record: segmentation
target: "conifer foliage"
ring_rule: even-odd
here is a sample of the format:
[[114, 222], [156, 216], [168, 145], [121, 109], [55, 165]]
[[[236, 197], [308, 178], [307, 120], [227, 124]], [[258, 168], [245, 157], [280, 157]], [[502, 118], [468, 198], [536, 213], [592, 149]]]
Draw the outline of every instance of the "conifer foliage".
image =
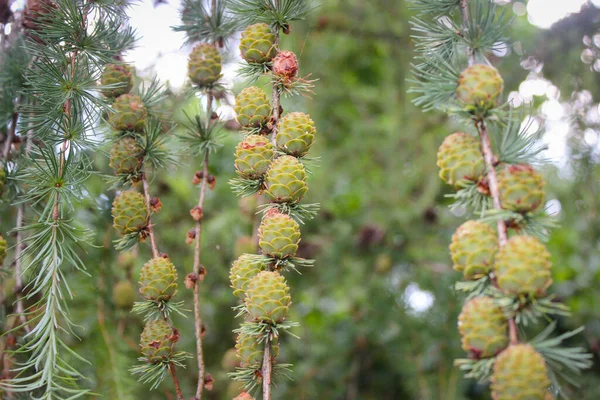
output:
[[[26, 41], [13, 41], [13, 48], [4, 54], [4, 63], [21, 64], [21, 70], [12, 70], [14, 76], [8, 91], [3, 90], [3, 101], [15, 107], [12, 113], [11, 134], [6, 143], [5, 168], [9, 173], [10, 201], [28, 205], [27, 209], [18, 206], [16, 226], [17, 239], [15, 261], [18, 286], [25, 285], [27, 310], [17, 306], [22, 331], [26, 332], [16, 355], [20, 363], [12, 370], [17, 374], [11, 379], [0, 383], [2, 390], [26, 394], [30, 398], [53, 399], [77, 398], [86, 395], [87, 390], [80, 388], [81, 375], [78, 364], [83, 360], [70, 349], [68, 337], [74, 335], [77, 328], [69, 313], [68, 303], [74, 294], [68, 283], [67, 272], [73, 269], [85, 274], [86, 265], [79, 252], [89, 240], [87, 230], [74, 217], [74, 204], [86, 198], [84, 183], [91, 171], [87, 152], [96, 146], [93, 138], [101, 113], [109, 104], [97, 93], [110, 89], [111, 85], [99, 85], [98, 81], [104, 67], [114, 56], [130, 46], [134, 36], [126, 23], [122, 2], [93, 2], [70, 0], [28, 1], [24, 10], [15, 15], [15, 30], [22, 28]], [[18, 142], [26, 142], [19, 153]], [[29, 358], [20, 360], [23, 353]]]
[[513, 399], [546, 399], [561, 395], [561, 382], [573, 382], [570, 375], [590, 366], [590, 356], [581, 348], [560, 348], [562, 340], [581, 332], [576, 330], [552, 339], [553, 323], [535, 338], [527, 338], [522, 328], [533, 322], [540, 322], [552, 315], [568, 316], [568, 309], [547, 292], [552, 282], [550, 256], [543, 242], [554, 223], [544, 210], [544, 181], [532, 164], [541, 164], [538, 155], [543, 148], [535, 142], [539, 135], [528, 136], [520, 127], [522, 113], [501, 102], [504, 83], [499, 71], [485, 58], [500, 42], [506, 42], [505, 29], [511, 24], [505, 10], [491, 0], [413, 0], [412, 4], [417, 14], [412, 22], [418, 55], [414, 67], [413, 92], [417, 95], [414, 102], [427, 110], [440, 110], [464, 122], [466, 132], [451, 133], [442, 143], [438, 151], [438, 163], [441, 178], [456, 190], [454, 207], [466, 207], [471, 214], [480, 216], [461, 225], [453, 236], [450, 251], [455, 268], [465, 279], [455, 287], [469, 295], [458, 321], [462, 344], [469, 358], [455, 361], [469, 377], [491, 382], [492, 397], [496, 400]]
[[242, 254], [233, 264], [230, 271], [231, 285], [241, 302], [237, 308], [239, 317], [246, 319], [237, 331], [236, 351], [241, 367], [230, 375], [236, 380], [241, 381], [248, 393], [240, 394], [249, 398], [262, 387], [262, 399], [270, 399], [274, 377], [287, 372], [290, 366], [278, 362], [279, 335], [296, 324], [287, 320], [292, 300], [289, 287], [283, 273], [310, 266], [314, 262], [296, 256], [301, 235], [299, 222], [314, 218], [318, 205], [301, 203], [308, 189], [307, 179], [309, 175], [304, 163], [310, 159], [307, 155], [315, 139], [316, 127], [309, 115], [299, 112], [284, 113], [281, 103], [281, 97], [309, 93], [313, 82], [299, 76], [299, 64], [295, 53], [280, 49], [280, 34], [290, 34], [292, 21], [303, 18], [309, 10], [307, 2], [302, 0], [238, 0], [229, 2], [232, 13], [246, 25], [241, 35], [239, 50], [245, 62], [240, 72], [252, 82], [265, 76], [273, 88], [270, 102], [266, 92], [258, 86], [247, 87], [237, 95], [235, 108], [244, 137], [235, 150], [235, 167], [238, 177], [229, 183], [239, 196], [248, 196], [259, 192], [267, 203], [260, 206], [263, 214], [257, 234], [260, 254]]

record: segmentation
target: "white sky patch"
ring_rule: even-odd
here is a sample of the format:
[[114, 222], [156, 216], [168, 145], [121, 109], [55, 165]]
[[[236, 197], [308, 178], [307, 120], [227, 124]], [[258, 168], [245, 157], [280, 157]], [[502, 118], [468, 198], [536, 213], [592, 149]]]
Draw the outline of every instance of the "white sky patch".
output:
[[404, 301], [407, 308], [409, 308], [409, 311], [415, 314], [420, 314], [426, 311], [431, 308], [434, 302], [435, 298], [431, 292], [420, 289], [419, 285], [415, 283], [410, 283], [406, 288], [404, 294]]
[[138, 40], [136, 44], [136, 48], [128, 52], [125, 56], [126, 61], [134, 63], [140, 75], [147, 76], [156, 73], [162, 81], [168, 81], [175, 90], [180, 89], [187, 78], [187, 56], [181, 49], [185, 39], [184, 32], [174, 32], [170, 27], [180, 23], [179, 2], [161, 4], [154, 8], [153, 2], [136, 2], [128, 12], [131, 26], [137, 31]]
[[579, 12], [584, 5], [588, 4], [588, 0], [530, 0], [527, 4], [528, 19], [531, 24], [543, 29], [549, 29], [553, 24], [566, 17], [570, 14]]
[[545, 207], [547, 214], [551, 216], [558, 216], [562, 210], [562, 206], [559, 200], [555, 199], [550, 199], [552, 200], [547, 201]]

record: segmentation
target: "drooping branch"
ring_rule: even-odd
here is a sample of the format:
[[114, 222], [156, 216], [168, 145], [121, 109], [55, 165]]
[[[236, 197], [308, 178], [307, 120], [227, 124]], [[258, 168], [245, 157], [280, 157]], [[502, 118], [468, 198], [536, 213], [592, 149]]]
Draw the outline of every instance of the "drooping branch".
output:
[[[481, 118], [476, 122], [476, 126], [480, 139], [482, 151], [487, 173], [487, 180], [494, 209], [501, 211], [503, 210], [501, 202], [497, 176], [496, 171], [496, 157], [494, 156], [488, 131], [484, 120]], [[507, 241], [507, 227], [504, 219], [498, 219], [497, 224], [498, 242], [500, 247], [504, 246]], [[468, 0], [461, 0], [459, 4], [461, 13], [463, 30], [469, 29], [469, 21]], [[518, 342], [518, 335], [516, 322], [514, 316], [508, 319], [509, 334], [510, 342], [514, 344]], [[475, 64], [475, 59], [473, 51], [469, 47], [468, 51], [469, 65]], [[495, 277], [493, 277], [492, 282], [494, 286], [498, 287]]]

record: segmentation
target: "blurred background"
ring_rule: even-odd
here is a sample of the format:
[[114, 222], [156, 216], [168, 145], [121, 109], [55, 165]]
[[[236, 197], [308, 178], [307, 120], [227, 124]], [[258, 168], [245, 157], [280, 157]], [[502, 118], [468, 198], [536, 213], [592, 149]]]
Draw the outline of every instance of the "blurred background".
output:
[[[464, 128], [440, 113], [422, 113], [407, 96], [413, 55], [409, 9], [403, 0], [321, 0], [310, 18], [293, 25], [291, 34], [283, 38], [282, 48], [293, 50], [300, 58], [300, 73], [317, 80], [312, 98], [284, 99], [283, 109], [308, 112], [317, 125], [317, 141], [311, 152], [321, 160], [310, 177], [307, 203], [320, 202], [323, 208], [317, 218], [303, 226], [301, 256], [316, 259], [315, 267], [288, 276], [293, 303], [290, 319], [302, 323], [293, 331], [301, 340], [286, 335], [281, 341], [279, 361], [293, 364], [292, 379], [280, 378], [274, 397], [280, 399], [388, 400], [395, 399], [490, 399], [487, 388], [463, 377], [452, 361], [463, 356], [456, 325], [463, 298], [452, 290], [460, 275], [454, 271], [447, 251], [451, 235], [466, 217], [464, 211], [448, 211], [450, 189], [437, 177], [436, 152], [445, 135]], [[509, 41], [491, 57], [505, 79], [505, 97], [517, 104], [533, 104], [523, 121], [533, 131], [542, 127], [551, 162], [542, 169], [547, 181], [547, 208], [561, 222], [549, 241], [554, 266], [552, 291], [573, 309], [573, 318], [557, 320], [560, 333], [584, 325], [586, 330], [568, 343], [583, 346], [594, 354], [595, 367], [577, 379], [582, 387], [569, 391], [580, 400], [600, 399], [600, 105], [600, 0], [498, 0], [515, 19]], [[79, 364], [94, 391], [109, 399], [173, 399], [170, 380], [151, 393], [126, 372], [138, 356], [137, 343], [143, 324], [139, 317], [116, 307], [111, 287], [123, 279], [137, 280], [140, 267], [151, 257], [149, 247], [141, 245], [137, 256], [119, 256], [110, 243], [117, 238], [109, 211], [114, 194], [100, 175], [90, 180], [88, 187], [92, 200], [77, 212], [96, 231], [96, 245], [87, 255], [89, 277], [73, 272], [69, 277], [76, 300], [69, 302], [80, 340], [70, 337], [71, 345], [92, 364]], [[225, 376], [236, 366], [229, 350], [234, 346], [234, 298], [229, 287], [229, 264], [247, 248], [254, 222], [251, 200], [239, 202], [226, 183], [234, 175], [233, 150], [241, 135], [228, 129], [222, 139], [223, 146], [209, 164], [217, 182], [206, 203], [202, 261], [208, 272], [201, 288], [205, 358], [215, 384], [207, 399], [232, 399], [240, 389]], [[126, 55], [142, 79], [157, 75], [169, 88], [170, 96], [164, 107], [176, 121], [183, 122], [183, 111], [194, 114], [202, 101], [186, 95], [187, 56], [192, 47], [183, 47], [184, 37], [169, 28], [179, 23], [179, 3], [173, 0], [141, 1], [130, 10], [133, 25], [142, 37], [137, 48]], [[183, 279], [193, 266], [193, 249], [184, 241], [192, 223], [188, 212], [197, 200], [197, 187], [190, 183], [200, 161], [184, 155], [182, 146], [174, 137], [170, 147], [178, 156], [177, 166], [154, 175], [151, 189], [164, 205], [154, 219], [160, 249], [168, 254], [180, 272], [179, 298], [191, 309], [192, 293], [183, 286]], [[226, 80], [235, 95], [247, 84], [234, 76], [239, 60], [236, 41], [228, 42]], [[176, 316], [174, 324], [182, 331], [178, 349], [195, 353], [192, 313], [186, 318]], [[192, 397], [196, 374], [195, 360], [190, 358], [187, 369], [178, 371], [186, 397]], [[221, 100], [218, 111], [224, 120], [233, 118], [231, 94]], [[110, 175], [106, 154], [95, 155], [96, 168]], [[2, 231], [9, 231], [16, 217], [4, 207]], [[544, 327], [529, 327], [534, 334]]]

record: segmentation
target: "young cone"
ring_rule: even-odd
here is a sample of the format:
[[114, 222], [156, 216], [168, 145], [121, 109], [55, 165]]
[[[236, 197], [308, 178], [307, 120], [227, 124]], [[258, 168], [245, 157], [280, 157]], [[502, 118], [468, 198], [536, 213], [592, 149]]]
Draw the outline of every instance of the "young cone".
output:
[[493, 357], [505, 348], [509, 344], [508, 329], [508, 325], [502, 308], [497, 305], [492, 298], [483, 296], [474, 298], [467, 302], [464, 306], [458, 320], [458, 324], [462, 339], [462, 348], [469, 353], [470, 357], [476, 359]]
[[494, 400], [545, 400], [550, 386], [550, 382], [544, 359], [533, 347], [527, 344], [520, 344], [516, 345], [512, 345], [498, 356], [494, 365], [494, 369], [491, 381], [492, 396]]

